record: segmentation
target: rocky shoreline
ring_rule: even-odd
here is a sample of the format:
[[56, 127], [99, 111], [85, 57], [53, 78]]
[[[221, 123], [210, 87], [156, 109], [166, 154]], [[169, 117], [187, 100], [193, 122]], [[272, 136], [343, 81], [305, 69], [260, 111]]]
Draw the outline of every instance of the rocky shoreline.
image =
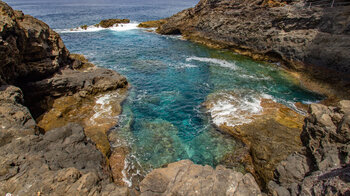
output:
[[[337, 1], [338, 5], [333, 7], [322, 0], [307, 0], [287, 1], [273, 0], [269, 1], [259, 0], [242, 1], [238, 0], [231, 1], [221, 0], [201, 0], [195, 7], [184, 10], [168, 18], [162, 20], [158, 23], [151, 21], [152, 27], [159, 27], [156, 31], [161, 34], [180, 34], [186, 39], [212, 47], [226, 49], [251, 57], [256, 60], [278, 62], [290, 71], [300, 80], [300, 84], [313, 91], [332, 97], [336, 96], [341, 99], [349, 99], [350, 90], [349, 85], [350, 71], [348, 66], [350, 62], [350, 37], [348, 29], [349, 5], [346, 1]], [[147, 21], [139, 26], [148, 26]]]
[[[69, 53], [58, 34], [41, 21], [13, 9], [4, 2], [0, 1], [0, 161], [0, 194], [27, 195], [204, 195], [264, 195], [254, 178], [263, 183], [264, 191], [272, 195], [314, 195], [331, 194], [348, 195], [350, 187], [350, 117], [350, 101], [341, 101], [333, 107], [313, 103], [309, 108], [309, 113], [303, 126], [303, 118], [293, 111], [270, 100], [263, 100], [264, 109], [261, 115], [252, 116], [258, 124], [246, 124], [238, 126], [221, 126], [222, 130], [234, 135], [244, 141], [249, 148], [248, 152], [252, 155], [246, 162], [246, 170], [252, 173], [243, 174], [220, 165], [215, 168], [197, 165], [188, 160], [183, 160], [154, 170], [145, 177], [137, 187], [128, 187], [123, 180], [124, 159], [128, 149], [121, 147], [114, 149], [110, 146], [110, 140], [118, 140], [115, 135], [109, 136], [108, 131], [118, 123], [118, 116], [121, 112], [121, 104], [127, 95], [129, 86], [125, 77], [111, 70], [97, 67], [87, 61], [83, 56]], [[198, 13], [208, 5], [214, 6], [216, 1], [201, 1], [197, 7]], [[164, 24], [155, 22], [147, 26], [162, 25], [163, 31], [171, 19]], [[255, 135], [257, 129], [262, 131], [266, 135]], [[282, 155], [274, 153], [283, 148]], [[271, 134], [271, 129], [279, 131]]]

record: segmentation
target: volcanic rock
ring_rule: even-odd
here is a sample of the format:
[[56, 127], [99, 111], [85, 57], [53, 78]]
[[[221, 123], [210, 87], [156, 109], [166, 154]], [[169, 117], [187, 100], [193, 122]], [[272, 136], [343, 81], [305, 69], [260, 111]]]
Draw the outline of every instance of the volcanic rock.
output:
[[344, 100], [339, 102], [338, 107], [329, 107], [319, 104], [311, 104], [309, 116], [306, 118], [304, 127], [301, 136], [305, 149], [300, 153], [295, 153], [291, 155], [285, 160], [280, 163], [275, 172], [275, 180], [269, 182], [269, 190], [274, 195], [346, 195], [350, 194], [350, 130], [350, 123], [349, 119], [350, 111], [350, 101]]
[[233, 195], [237, 196], [250, 195], [252, 196], [261, 195], [259, 187], [251, 174], [244, 174], [222, 167], [224, 166], [217, 166], [215, 170], [209, 166], [203, 166], [194, 164], [188, 160], [184, 160], [169, 164], [166, 168], [155, 169], [147, 175], [140, 185], [141, 196], [166, 195]]
[[44, 135], [30, 135], [19, 138], [1, 147], [0, 154], [0, 194], [3, 195], [10, 193], [16, 195], [98, 195], [118, 190], [119, 188], [114, 185], [110, 186], [110, 179], [103, 155], [97, 150], [95, 146], [84, 134], [83, 128], [76, 124], [70, 124], [64, 127], [55, 129], [48, 132]]

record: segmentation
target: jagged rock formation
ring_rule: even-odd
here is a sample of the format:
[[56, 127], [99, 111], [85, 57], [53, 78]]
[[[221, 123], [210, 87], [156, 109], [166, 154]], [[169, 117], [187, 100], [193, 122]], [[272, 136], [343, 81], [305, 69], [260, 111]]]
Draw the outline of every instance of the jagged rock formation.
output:
[[140, 185], [141, 196], [170, 195], [179, 195], [183, 196], [188, 195], [215, 195], [254, 196], [262, 195], [259, 188], [251, 174], [247, 174], [243, 175], [242, 173], [227, 169], [222, 166], [219, 166], [215, 169], [209, 166], [202, 166], [194, 164], [188, 160], [184, 160], [179, 162], [171, 163], [165, 168], [156, 169], [147, 175]]
[[350, 195], [350, 101], [340, 101], [337, 107], [329, 107], [319, 104], [312, 104], [310, 108], [310, 114], [306, 119], [301, 138], [305, 147], [304, 151], [300, 153], [295, 153], [291, 155], [285, 160], [280, 163], [275, 172], [275, 180], [269, 182], [269, 190], [274, 195]]
[[8, 144], [1, 147], [0, 154], [0, 194], [3, 195], [10, 193], [16, 195], [94, 195], [108, 195], [112, 192], [119, 193], [127, 193], [127, 188], [120, 188], [111, 184], [110, 177], [105, 162], [106, 161], [101, 152], [98, 151], [95, 146], [85, 135], [82, 127], [76, 124], [70, 124], [64, 127], [52, 130], [44, 135], [29, 135], [24, 137], [20, 137]]
[[24, 15], [21, 11], [15, 11], [2, 1], [0, 3], [0, 12], [1, 16], [0, 25], [0, 75], [0, 84], [18, 84], [43, 79], [55, 73], [62, 67], [70, 64], [69, 52], [65, 47], [59, 35], [51, 29], [43, 22], [28, 15]]
[[[167, 19], [166, 23], [158, 27], [157, 32], [164, 34], [182, 34], [185, 38], [214, 47], [231, 49], [236, 52], [247, 55], [259, 60], [269, 60], [281, 62], [293, 70], [299, 71], [300, 75], [305, 76], [303, 83], [322, 93], [331, 94], [336, 94], [341, 97], [348, 97], [350, 93], [348, 86], [350, 75], [350, 33], [349, 29], [350, 5], [347, 0], [338, 1], [331, 7], [332, 1], [327, 2], [320, 0], [297, 0], [291, 1], [269, 0], [201, 0], [195, 7], [182, 11]], [[314, 78], [323, 80], [317, 80], [317, 85], [313, 84]], [[334, 86], [325, 88], [327, 82]], [[339, 84], [338, 91], [333, 90]]]

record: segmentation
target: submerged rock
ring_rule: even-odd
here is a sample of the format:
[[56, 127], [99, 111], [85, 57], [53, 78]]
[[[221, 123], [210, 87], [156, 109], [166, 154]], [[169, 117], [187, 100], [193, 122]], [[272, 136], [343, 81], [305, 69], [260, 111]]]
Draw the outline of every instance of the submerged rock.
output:
[[169, 164], [166, 168], [155, 169], [147, 175], [145, 179], [141, 182], [140, 187], [141, 195], [149, 196], [156, 195], [232, 195], [239, 196], [247, 195], [256, 196], [261, 195], [259, 187], [251, 174], [244, 174], [222, 167], [224, 166], [217, 166], [215, 170], [209, 166], [203, 166], [194, 164], [188, 160], [184, 160]]
[[[240, 105], [235, 102], [236, 99], [230, 99], [225, 108], [229, 107], [231, 103], [234, 108], [231, 115], [229, 110], [216, 110], [212, 107], [217, 107], [217, 101], [222, 101], [220, 97], [217, 99], [208, 99], [205, 103], [206, 108], [208, 109], [213, 118], [223, 118], [224, 120], [214, 120], [219, 129], [230, 134], [243, 141], [248, 146], [252, 159], [244, 158], [246, 165], [246, 170], [254, 174], [260, 184], [264, 187], [273, 177], [273, 172], [276, 168], [279, 162], [285, 159], [290, 154], [296, 151], [300, 151], [302, 144], [299, 136], [300, 136], [302, 129], [304, 117], [303, 115], [299, 114], [285, 106], [268, 99], [262, 99], [255, 104], [254, 103], [254, 108], [248, 109], [247, 108], [239, 109]], [[241, 117], [242, 114], [245, 118], [242, 124], [240, 121], [235, 118]], [[232, 124], [233, 121], [238, 123], [236, 124]], [[238, 117], [236, 113], [240, 114]]]
[[309, 116], [306, 118], [304, 127], [301, 136], [305, 149], [300, 153], [295, 153], [290, 156], [279, 164], [275, 172], [275, 180], [269, 182], [269, 190], [274, 195], [346, 195], [350, 194], [350, 122], [350, 101], [340, 101], [337, 107], [329, 107], [319, 104], [311, 104]]

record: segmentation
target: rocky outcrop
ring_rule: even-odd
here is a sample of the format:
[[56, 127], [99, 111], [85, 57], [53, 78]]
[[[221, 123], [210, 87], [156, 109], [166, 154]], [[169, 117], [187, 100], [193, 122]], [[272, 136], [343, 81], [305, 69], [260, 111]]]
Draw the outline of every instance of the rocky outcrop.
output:
[[303, 131], [301, 135], [305, 149], [300, 153], [294, 153], [285, 160], [280, 163], [275, 172], [275, 177], [274, 181], [269, 182], [269, 190], [274, 195], [350, 195], [350, 115], [350, 101], [340, 101], [337, 107], [329, 107], [319, 104], [312, 104], [310, 108], [310, 115], [306, 118]]
[[26, 107], [22, 105], [24, 101], [22, 91], [17, 87], [8, 85], [0, 86], [0, 125], [1, 123], [0, 132], [0, 147], [9, 143], [15, 138], [27, 135], [31, 135], [35, 134], [36, 130], [37, 130], [36, 123], [29, 111]]
[[[7, 146], [16, 145], [19, 140], [25, 140], [30, 137], [34, 138], [33, 143], [23, 141], [30, 150], [26, 151], [24, 145], [18, 151], [19, 155], [29, 152], [29, 156], [47, 156], [44, 151], [36, 150], [32, 152], [31, 147], [48, 135], [52, 134], [69, 123], [73, 122], [83, 126], [85, 132], [84, 139], [77, 141], [73, 141], [76, 136], [65, 135], [61, 137], [66, 139], [50, 142], [57, 142], [65, 146], [56, 146], [56, 148], [70, 153], [74, 153], [71, 147], [65, 149], [70, 141], [87, 144], [85, 135], [89, 137], [97, 148], [102, 152], [104, 161], [90, 165], [92, 171], [94, 164], [96, 170], [100, 170], [99, 166], [109, 169], [108, 160], [111, 150], [106, 132], [117, 123], [118, 117], [121, 111], [121, 103], [124, 99], [128, 88], [128, 84], [125, 77], [113, 71], [96, 67], [90, 63], [81, 55], [70, 55], [59, 35], [42, 22], [19, 11], [15, 11], [5, 3], [0, 0], [0, 118], [0, 146]], [[20, 176], [13, 178], [19, 180], [18, 185], [11, 185], [10, 181], [1, 181], [10, 187], [10, 192], [22, 191], [20, 187], [27, 183], [26, 178], [19, 178], [25, 176], [39, 183], [47, 175], [58, 176], [58, 172], [46, 174], [46, 170], [42, 170], [44, 176], [39, 175], [40, 171], [31, 172], [31, 168], [27, 167], [22, 170], [18, 170]], [[101, 182], [102, 174], [91, 174], [87, 176], [80, 171], [73, 171], [74, 177], [73, 183], [80, 180], [89, 181], [91, 188]], [[65, 155], [50, 158], [57, 163], [68, 170], [70, 166], [62, 166], [61, 160], [74, 163], [72, 167], [79, 161], [90, 162], [80, 156], [72, 157]], [[34, 162], [43, 162], [37, 166], [51, 169], [50, 166], [46, 166], [48, 159], [39, 159]], [[84, 190], [90, 192], [102, 192], [98, 186], [90, 190]], [[78, 183], [73, 189], [79, 189], [86, 186]], [[39, 190], [39, 184], [32, 188], [27, 190]], [[101, 158], [89, 157], [99, 162]], [[45, 140], [45, 145], [54, 145]], [[119, 21], [105, 21], [104, 24]], [[5, 161], [5, 157], [1, 157], [0, 161]], [[51, 176], [48, 180], [55, 181]], [[107, 189], [113, 193], [113, 188]], [[112, 180], [112, 175], [107, 178]], [[52, 194], [62, 194], [56, 192]], [[14, 156], [13, 160], [18, 159]]]
[[[125, 24], [130, 23], [130, 20], [128, 19], [105, 19], [107, 20], [102, 20], [97, 24], [96, 24], [92, 26], [104, 28], [115, 27], [119, 25], [120, 24]], [[81, 29], [85, 29], [85, 30], [90, 26], [86, 25], [84, 25], [80, 26]]]
[[143, 22], [138, 25], [138, 27], [143, 28], [157, 28], [166, 23], [166, 20], [162, 19], [161, 20], [149, 21]]
[[45, 23], [19, 11], [13, 11], [8, 5], [1, 1], [0, 2], [0, 12], [1, 16], [0, 23], [0, 80], [1, 84], [18, 84], [43, 79], [55, 73], [62, 67], [70, 63], [69, 52], [65, 47], [59, 35], [51, 29]]
[[244, 174], [222, 167], [224, 166], [217, 166], [215, 170], [209, 166], [203, 166], [194, 164], [188, 160], [178, 161], [180, 162], [171, 163], [165, 168], [156, 169], [147, 175], [140, 185], [141, 196], [166, 195], [231, 195], [240, 196], [247, 195], [256, 196], [261, 195], [259, 187], [251, 174]]
[[[166, 23], [160, 26], [157, 31], [162, 34], [182, 34], [185, 38], [217, 48], [226, 48], [251, 57], [258, 60], [278, 61], [285, 65], [292, 70], [299, 71], [303, 84], [323, 93], [330, 94], [334, 92], [334, 88], [338, 86], [336, 94], [341, 97], [347, 97], [350, 93], [348, 86], [350, 75], [350, 36], [348, 20], [350, 16], [348, 1], [338, 1], [331, 7], [332, 1], [312, 0], [305, 0], [285, 1], [275, 0], [271, 1], [257, 0], [201, 0], [195, 7], [183, 11], [167, 19]], [[323, 88], [328, 82], [332, 87]]]
[[[235, 102], [239, 99], [230, 99], [226, 100], [221, 96], [208, 97], [208, 100], [204, 103], [215, 123], [215, 117], [218, 116], [225, 119], [226, 123], [216, 124], [218, 129], [232, 135], [242, 141], [246, 144], [251, 158], [246, 158], [242, 160], [245, 165], [245, 169], [253, 174], [256, 178], [261, 186], [265, 187], [268, 182], [273, 179], [273, 173], [279, 163], [280, 162], [293, 152], [301, 150], [302, 143], [299, 137], [301, 133], [303, 124], [304, 116], [281, 104], [268, 99], [261, 99], [258, 104], [260, 108], [255, 108], [252, 110], [260, 110], [255, 113], [249, 113], [249, 110], [235, 110], [231, 113], [225, 110], [221, 111], [217, 111], [213, 108], [223, 100], [226, 104], [232, 104], [232, 107], [239, 108], [241, 103]], [[243, 115], [244, 121], [240, 119], [236, 119], [236, 117], [241, 118]], [[230, 122], [240, 122], [236, 124], [230, 124]], [[234, 93], [232, 96], [236, 96]]]
[[5, 195], [9, 193], [16, 195], [109, 195], [111, 192], [120, 193], [119, 195], [127, 195], [128, 189], [118, 187], [112, 184], [110, 178], [105, 162], [106, 161], [102, 154], [96, 148], [94, 144], [85, 135], [82, 127], [76, 124], [70, 124], [64, 127], [52, 130], [44, 135], [30, 135], [23, 137], [19, 137], [12, 142], [1, 147], [0, 154], [0, 194]]

